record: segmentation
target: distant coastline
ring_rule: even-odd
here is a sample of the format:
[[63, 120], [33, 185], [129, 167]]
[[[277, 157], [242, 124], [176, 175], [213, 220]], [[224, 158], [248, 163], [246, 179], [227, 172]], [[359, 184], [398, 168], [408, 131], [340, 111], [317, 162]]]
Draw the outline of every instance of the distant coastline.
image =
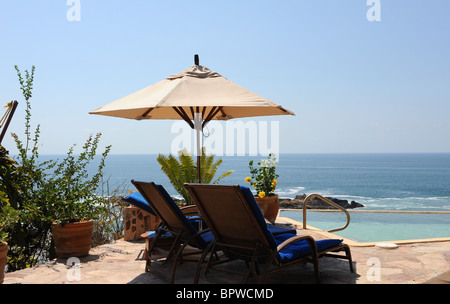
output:
[[[306, 193], [301, 195], [296, 195], [295, 199], [283, 198], [279, 198], [280, 204], [280, 208], [293, 209], [302, 209], [304, 205], [304, 202], [307, 197]], [[361, 208], [365, 207], [364, 205], [359, 203], [355, 201], [348, 202], [348, 200], [344, 200], [336, 198], [330, 197], [324, 197], [328, 200], [345, 209], [350, 209]], [[319, 198], [315, 197], [308, 202], [306, 209], [336, 209], [335, 207], [325, 202]]]

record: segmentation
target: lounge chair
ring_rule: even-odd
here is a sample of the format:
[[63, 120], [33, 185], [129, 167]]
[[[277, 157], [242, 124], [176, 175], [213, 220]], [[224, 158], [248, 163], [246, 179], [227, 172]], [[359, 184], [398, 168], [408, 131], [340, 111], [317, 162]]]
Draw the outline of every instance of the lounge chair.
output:
[[[290, 234], [273, 235], [268, 229], [263, 216], [249, 188], [240, 186], [191, 184], [185, 184], [206, 223], [214, 236], [214, 240], [202, 256], [195, 275], [194, 283], [198, 283], [203, 260], [209, 252], [213, 253], [219, 249], [225, 254], [227, 260], [214, 263], [210, 259], [206, 268], [205, 275], [212, 266], [232, 260], [240, 259], [251, 263], [245, 279], [246, 283], [250, 277], [254, 267], [258, 273], [258, 264], [265, 264], [264, 270], [260, 275], [260, 284], [265, 281], [271, 265], [278, 266], [274, 271], [300, 263], [311, 262], [314, 266], [317, 282], [320, 282], [319, 267], [318, 259], [324, 255], [347, 259], [350, 265], [350, 272], [354, 271], [349, 247], [338, 239], [315, 240], [310, 236], [294, 236]], [[345, 255], [328, 254], [329, 252], [345, 251]]]
[[174, 282], [176, 267], [178, 260], [183, 261], [183, 257], [187, 255], [198, 253], [199, 252], [191, 252], [187, 254], [183, 254], [183, 249], [188, 245], [198, 249], [201, 253], [214, 239], [212, 233], [207, 229], [199, 231], [196, 227], [183, 213], [178, 206], [168, 194], [163, 187], [154, 183], [140, 182], [132, 180], [131, 182], [145, 199], [152, 211], [160, 218], [162, 223], [157, 230], [156, 235], [149, 246], [146, 262], [146, 271], [150, 271], [151, 261], [152, 259], [151, 254], [159, 239], [168, 235], [174, 238], [173, 242], [164, 262], [165, 263], [174, 257], [170, 282]]
[[[159, 216], [153, 210], [148, 203], [144, 197], [140, 192], [134, 192], [129, 195], [123, 198], [126, 202], [135, 206], [155, 216]], [[180, 209], [185, 216], [191, 221], [199, 218], [198, 215], [198, 210], [196, 206], [195, 205], [192, 205], [188, 206], [180, 207]]]
[[[155, 224], [159, 223], [158, 227], [162, 224], [157, 215], [150, 206], [140, 192], [136, 191], [122, 199], [127, 203], [133, 205], [149, 213], [157, 218], [156, 222]], [[199, 223], [198, 211], [197, 207], [193, 205], [181, 207], [180, 208], [181, 211], [194, 226], [197, 229], [199, 229], [200, 221]], [[159, 237], [155, 242], [152, 247], [152, 251], [158, 248], [165, 250], [170, 249], [170, 241], [173, 241], [173, 237], [168, 237], [167, 234], [163, 237]], [[148, 254], [151, 243], [156, 236], [158, 229], [154, 231], [146, 231], [141, 237], [145, 238], [146, 242], [144, 253], [144, 259], [148, 259]], [[202, 227], [206, 226], [202, 220]]]
[[[191, 205], [178, 208], [182, 211], [182, 212], [187, 218], [196, 228], [200, 230], [204, 227], [207, 227], [206, 223], [198, 217], [199, 212], [196, 205]], [[134, 192], [123, 199], [126, 200], [125, 201], [154, 215], [158, 216], [152, 209], [147, 201], [144, 197], [140, 192]], [[292, 228], [289, 228], [267, 224], [269, 231], [274, 235], [290, 233], [291, 234], [296, 234], [296, 229]], [[202, 226], [199, 226], [200, 220]]]

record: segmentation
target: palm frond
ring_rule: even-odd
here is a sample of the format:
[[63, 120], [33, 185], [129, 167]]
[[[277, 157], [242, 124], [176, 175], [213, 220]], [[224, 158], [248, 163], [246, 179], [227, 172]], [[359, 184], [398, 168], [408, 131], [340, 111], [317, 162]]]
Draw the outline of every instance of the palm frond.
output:
[[227, 171], [221, 174], [213, 183], [213, 184], [217, 184], [220, 180], [228, 176], [236, 170], [229, 170], [231, 171]]
[[[191, 154], [184, 151], [179, 151], [178, 156], [179, 160], [172, 155], [171, 154], [167, 157], [159, 153], [157, 160], [161, 166], [161, 169], [167, 176], [177, 192], [184, 198], [187, 204], [192, 204], [192, 200], [188, 192], [184, 187], [184, 183], [190, 183], [197, 182], [197, 178], [198, 166], [197, 162]], [[222, 159], [214, 160], [214, 154], [207, 155], [205, 147], [202, 147], [202, 154], [200, 158], [201, 174], [201, 179], [202, 183], [209, 184], [213, 179], [219, 167], [222, 163]], [[235, 170], [233, 170], [222, 173], [213, 183], [217, 183], [223, 178], [230, 175]]]

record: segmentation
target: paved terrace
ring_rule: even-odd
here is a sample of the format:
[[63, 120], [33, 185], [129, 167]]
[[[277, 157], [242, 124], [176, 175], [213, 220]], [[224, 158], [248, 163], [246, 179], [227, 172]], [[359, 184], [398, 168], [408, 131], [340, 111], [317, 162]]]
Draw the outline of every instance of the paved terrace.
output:
[[[424, 283], [442, 274], [450, 272], [450, 241], [441, 240], [433, 242], [422, 242], [401, 244], [395, 249], [385, 249], [347, 241], [351, 248], [353, 261], [355, 268], [355, 273], [351, 273], [347, 261], [325, 257], [320, 259], [321, 283], [328, 284], [417, 284]], [[91, 249], [90, 255], [81, 259], [80, 269], [74, 270], [66, 265], [67, 259], [57, 259], [37, 267], [6, 274], [4, 284], [163, 284], [168, 283], [171, 263], [162, 266], [156, 265], [155, 270], [145, 273], [144, 247], [145, 241], [129, 241], [119, 240], [111, 244], [104, 245]], [[306, 264], [289, 268], [269, 275], [267, 283], [289, 284], [310, 283], [316, 283], [312, 265]], [[192, 284], [196, 263], [186, 262], [177, 266], [176, 284]], [[202, 274], [200, 284], [226, 283], [239, 283], [242, 277], [213, 271], [206, 279]], [[301, 230], [298, 225], [298, 234], [307, 234], [312, 236], [316, 239], [322, 239], [328, 236], [313, 230]], [[235, 261], [227, 267], [245, 270], [245, 264], [240, 261]]]

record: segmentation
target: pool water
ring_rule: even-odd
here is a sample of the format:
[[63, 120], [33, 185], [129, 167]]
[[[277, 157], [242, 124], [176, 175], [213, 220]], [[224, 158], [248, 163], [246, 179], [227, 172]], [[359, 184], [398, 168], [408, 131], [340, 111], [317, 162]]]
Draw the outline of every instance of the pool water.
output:
[[[418, 239], [439, 238], [450, 237], [450, 214], [394, 213], [364, 213], [350, 212], [350, 223], [348, 227], [341, 231], [334, 232], [334, 234], [359, 242], [375, 242]], [[307, 224], [325, 231], [332, 229], [339, 228], [345, 225], [346, 221], [346, 217], [344, 213], [338, 212], [321, 212], [307, 211]], [[289, 218], [303, 223], [303, 211], [289, 211], [281, 210], [279, 216]]]

